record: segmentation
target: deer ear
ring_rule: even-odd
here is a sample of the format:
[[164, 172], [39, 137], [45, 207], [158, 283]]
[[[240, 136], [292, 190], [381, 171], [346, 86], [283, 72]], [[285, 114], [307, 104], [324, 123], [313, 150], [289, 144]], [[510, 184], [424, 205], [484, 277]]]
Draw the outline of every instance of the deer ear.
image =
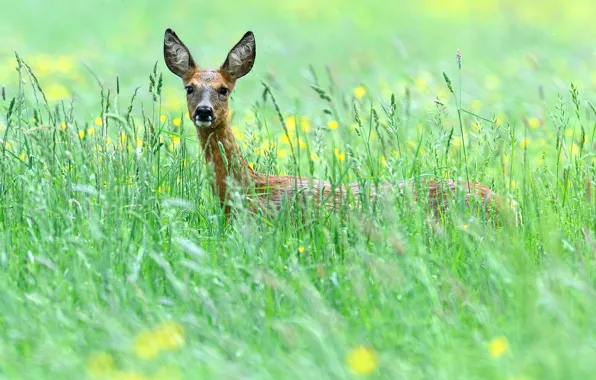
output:
[[170, 71], [179, 77], [184, 78], [194, 70], [197, 68], [195, 63], [188, 49], [178, 37], [174, 31], [170, 29], [166, 29], [164, 37], [164, 56], [165, 62]]
[[235, 79], [237, 79], [247, 74], [253, 67], [256, 56], [256, 47], [254, 34], [249, 30], [242, 38], [230, 51], [225, 61], [221, 67], [222, 70], [226, 72]]

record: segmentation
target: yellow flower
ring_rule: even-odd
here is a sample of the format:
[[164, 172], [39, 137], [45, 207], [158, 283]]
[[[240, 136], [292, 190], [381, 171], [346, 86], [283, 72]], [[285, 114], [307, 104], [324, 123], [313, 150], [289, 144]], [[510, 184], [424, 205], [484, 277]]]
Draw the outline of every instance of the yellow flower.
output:
[[298, 252], [300, 253], [303, 253], [305, 249], [303, 246], [301, 246], [298, 248]]
[[142, 139], [141, 139], [137, 137], [136, 140], [136, 144], [137, 148], [141, 148], [143, 146], [143, 142]]
[[127, 137], [124, 131], [122, 131], [120, 135], [120, 142], [123, 148], [126, 144]]
[[512, 180], [510, 184], [511, 191], [512, 189], [513, 191], [516, 187], [516, 181], [514, 180]]
[[370, 348], [363, 346], [358, 346], [349, 352], [346, 359], [346, 363], [350, 370], [354, 373], [358, 375], [368, 375], [372, 373], [378, 368], [379, 362], [376, 353]]
[[173, 124], [175, 127], [179, 127], [181, 124], [181, 119], [179, 118], [174, 118], [173, 120]]
[[248, 166], [252, 169], [254, 169], [254, 164], [255, 163], [251, 162], [247, 164], [249, 165]]
[[167, 119], [166, 115], [161, 115], [160, 118], [160, 122], [163, 123], [167, 120]]
[[158, 356], [160, 352], [160, 348], [158, 340], [153, 332], [149, 331], [143, 331], [134, 338], [133, 344], [133, 349], [136, 356], [142, 359], [150, 359], [154, 358]]
[[184, 159], [183, 162], [183, 166], [186, 167], [187, 165], [188, 164], [186, 159]]
[[26, 157], [26, 153], [22, 153], [19, 155], [19, 159], [22, 161], [25, 161], [27, 156]]
[[504, 123], [506, 119], [506, 115], [502, 113], [498, 113], [495, 117], [495, 119], [494, 121], [497, 126], [502, 126]]
[[146, 376], [141, 373], [134, 371], [116, 371], [110, 378], [113, 380], [149, 380]]
[[109, 145], [112, 141], [110, 137], [108, 137], [110, 136], [106, 137], [106, 144]]
[[580, 149], [578, 145], [574, 143], [573, 143], [571, 147], [571, 152], [573, 155], [577, 155], [578, 154]]
[[568, 128], [567, 128], [565, 133], [567, 137], [569, 137], [573, 136], [574, 131], [572, 130], [574, 129]]
[[91, 136], [95, 134], [95, 128], [92, 127], [88, 129], [86, 133], [87, 133], [87, 135]]
[[480, 112], [480, 111], [482, 108], [482, 103], [480, 100], [476, 99], [474, 100], [473, 100], [470, 106], [472, 111], [476, 113]]
[[100, 126], [104, 125], [103, 124], [103, 121], [101, 117], [97, 117], [95, 120], [95, 125]]
[[178, 348], [184, 344], [184, 335], [182, 326], [178, 323], [173, 321], [169, 321], [164, 323], [156, 329], [155, 333], [155, 337], [159, 346], [160, 350], [174, 350]]
[[233, 134], [239, 141], [243, 141], [245, 139], [245, 135], [242, 131], [238, 126], [234, 125], [233, 127], [232, 125], [232, 130]]
[[294, 130], [296, 125], [296, 121], [294, 116], [290, 116], [285, 119], [286, 128], [288, 129], [288, 131]]
[[455, 137], [453, 140], [453, 146], [457, 148], [458, 148], [462, 145], [461, 144], [462, 141], [460, 137]]
[[541, 124], [540, 120], [537, 118], [533, 117], [528, 120], [528, 126], [533, 129], [538, 128]]
[[[318, 155], [317, 157], [316, 153], [312, 152], [314, 153], [311, 153], [310, 157], [312, 161], [318, 161]], [[596, 161], [596, 158], [595, 159]]]
[[78, 133], [79, 138], [82, 139], [85, 137], [85, 132], [84, 130], [80, 130]]
[[287, 156], [287, 150], [283, 149], [280, 149], [278, 152], [278, 157], [283, 159], [284, 158]]
[[499, 358], [506, 354], [509, 348], [509, 344], [506, 338], [501, 336], [495, 338], [489, 343], [488, 348], [490, 356], [494, 358]]
[[387, 162], [385, 156], [383, 155], [379, 158], [381, 159], [381, 163], [385, 166], [387, 166]]
[[520, 144], [521, 148], [526, 149], [530, 142], [531, 141], [527, 138], [523, 138], [520, 142]]
[[463, 227], [464, 229], [468, 229], [469, 225], [468, 224], [464, 224]]
[[344, 161], [345, 159], [345, 154], [340, 152], [337, 148], [334, 151], [336, 158], [340, 161]]
[[176, 136], [172, 136], [172, 144], [175, 146], [179, 145], [181, 140], [180, 137]]
[[68, 98], [69, 96], [68, 90], [63, 86], [62, 85], [53, 83], [48, 86], [46, 86], [44, 92], [46, 96], [49, 101], [56, 101], [61, 99]]
[[67, 123], [63, 122], [61, 124], [61, 129], [64, 130], [66, 129], [66, 124]]
[[339, 125], [337, 121], [333, 120], [332, 120], [327, 123], [327, 124], [330, 129], [333, 130], [337, 129]]
[[311, 127], [310, 120], [307, 116], [303, 116], [301, 119], [301, 129], [305, 132], [309, 132], [311, 131]]
[[367, 93], [366, 88], [362, 86], [357, 86], [353, 91], [353, 95], [359, 100], [363, 98], [366, 94]]
[[289, 145], [290, 143], [290, 139], [287, 134], [283, 134], [281, 137], [281, 142], [284, 144]]
[[93, 377], [104, 377], [109, 374], [113, 371], [115, 366], [113, 357], [109, 353], [103, 352], [99, 352], [101, 353], [96, 353], [89, 356], [86, 361], [86, 368], [89, 374]]

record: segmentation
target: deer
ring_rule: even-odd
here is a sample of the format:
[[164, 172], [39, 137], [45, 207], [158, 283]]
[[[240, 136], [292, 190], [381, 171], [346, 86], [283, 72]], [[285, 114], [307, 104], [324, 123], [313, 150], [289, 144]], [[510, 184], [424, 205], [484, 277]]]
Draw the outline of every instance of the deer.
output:
[[357, 184], [333, 186], [329, 181], [289, 176], [266, 175], [253, 170], [243, 157], [230, 125], [229, 99], [238, 80], [248, 74], [253, 68], [256, 57], [256, 44], [254, 35], [250, 30], [232, 47], [219, 69], [202, 69], [196, 63], [188, 48], [172, 29], [168, 28], [164, 35], [163, 52], [166, 65], [171, 72], [182, 80], [187, 100], [188, 115], [194, 125], [206, 163], [214, 169], [213, 189], [226, 215], [231, 214], [230, 195], [231, 185], [235, 185], [246, 199], [250, 199], [254, 209], [269, 210], [279, 210], [285, 200], [293, 199], [300, 194], [307, 194], [314, 202], [332, 210], [337, 208], [344, 196], [351, 195], [357, 200], [364, 196], [374, 199], [380, 192], [396, 190], [403, 192], [409, 189], [415, 202], [425, 194], [430, 208], [435, 215], [446, 208], [449, 202], [459, 191], [467, 204], [473, 197], [482, 202], [482, 207], [500, 213], [507, 209], [512, 212], [517, 226], [521, 219], [517, 202], [503, 197], [484, 184], [451, 179], [402, 181], [396, 185], [384, 183], [376, 188], [363, 189]]

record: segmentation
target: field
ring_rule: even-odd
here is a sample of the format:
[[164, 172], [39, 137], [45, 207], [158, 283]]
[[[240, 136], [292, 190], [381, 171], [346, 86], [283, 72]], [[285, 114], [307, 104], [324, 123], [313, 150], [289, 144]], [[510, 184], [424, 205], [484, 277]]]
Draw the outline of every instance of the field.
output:
[[[596, 205], [594, 201], [596, 109], [595, 5], [592, 0], [485, 0], [355, 1], [271, 0], [212, 2], [28, 0], [3, 4], [0, 28], [0, 379], [435, 379], [589, 379], [596, 370]], [[465, 208], [457, 199], [441, 221], [430, 219], [427, 202], [404, 198], [331, 213], [314, 205], [303, 214], [290, 202], [278, 216], [251, 215], [241, 198], [234, 197], [234, 218], [226, 218], [210, 186], [213, 175], [204, 162], [194, 127], [187, 116], [184, 87], [163, 63], [163, 32], [171, 26], [189, 47], [201, 68], [218, 68], [229, 50], [248, 29], [256, 33], [257, 57], [253, 71], [239, 81], [231, 98], [232, 128], [249, 165], [262, 172], [305, 176], [365, 186], [410, 179], [455, 178], [479, 181], [521, 204], [521, 226]]]

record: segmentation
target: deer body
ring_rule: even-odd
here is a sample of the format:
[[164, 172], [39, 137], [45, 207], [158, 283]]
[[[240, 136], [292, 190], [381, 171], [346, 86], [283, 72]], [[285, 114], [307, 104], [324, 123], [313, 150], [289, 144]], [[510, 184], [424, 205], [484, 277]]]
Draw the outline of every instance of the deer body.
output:
[[[231, 50], [219, 70], [203, 70], [198, 67], [188, 49], [171, 29], [167, 29], [164, 38], [164, 58], [169, 70], [181, 78], [187, 93], [187, 102], [189, 114], [195, 126], [207, 164], [212, 165], [215, 173], [214, 190], [227, 213], [230, 209], [228, 202], [230, 180], [234, 181], [242, 193], [249, 198], [253, 207], [267, 210], [280, 208], [285, 198], [290, 199], [298, 195], [311, 196], [316, 203], [325, 202], [325, 206], [335, 209], [344, 201], [346, 195], [351, 195], [357, 203], [362, 195], [375, 199], [379, 194], [372, 187], [369, 194], [361, 194], [362, 189], [356, 184], [334, 188], [329, 182], [288, 176], [273, 176], [259, 173], [250, 168], [242, 156], [230, 126], [229, 115], [228, 96], [233, 90], [237, 79], [245, 75], [252, 69], [256, 55], [256, 45], [253, 33], [248, 31]], [[504, 200], [485, 185], [478, 183], [459, 182], [449, 179], [438, 181], [424, 181], [426, 194], [429, 204], [435, 213], [444, 208], [454, 193], [459, 190], [464, 192], [464, 200], [474, 197], [479, 199], [489, 208], [493, 206], [499, 211], [504, 207]], [[421, 197], [413, 181], [402, 181], [396, 185], [388, 184], [381, 184], [379, 193], [410, 190], [417, 200]], [[517, 202], [510, 201], [509, 207], [517, 208]]]

